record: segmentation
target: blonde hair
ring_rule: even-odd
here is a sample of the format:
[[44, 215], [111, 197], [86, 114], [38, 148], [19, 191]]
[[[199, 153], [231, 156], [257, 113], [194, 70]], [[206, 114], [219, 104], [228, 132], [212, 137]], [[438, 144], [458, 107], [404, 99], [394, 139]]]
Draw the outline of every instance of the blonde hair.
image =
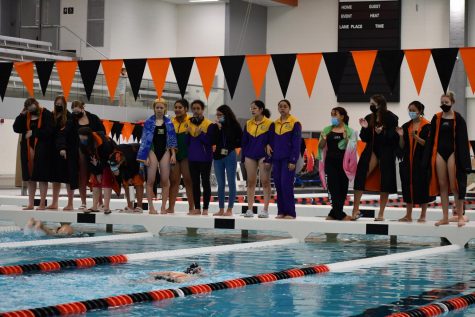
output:
[[166, 108], [168, 108], [168, 101], [162, 97], [155, 99], [152, 105], [153, 110], [154, 109], [156, 105], [156, 104], [160, 103], [165, 105]]
[[452, 103], [454, 104], [455, 102], [455, 95], [453, 91], [448, 91], [444, 94], [442, 94], [441, 98], [445, 97], [449, 98]]

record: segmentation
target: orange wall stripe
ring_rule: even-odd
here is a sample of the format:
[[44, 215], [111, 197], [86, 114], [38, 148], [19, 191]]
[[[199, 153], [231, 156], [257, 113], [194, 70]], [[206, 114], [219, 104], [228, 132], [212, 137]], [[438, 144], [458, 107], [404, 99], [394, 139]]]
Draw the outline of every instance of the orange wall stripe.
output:
[[367, 51], [353, 51], [351, 52], [358, 74], [363, 90], [366, 93], [367, 86], [372, 72], [377, 53], [377, 50], [371, 50]]

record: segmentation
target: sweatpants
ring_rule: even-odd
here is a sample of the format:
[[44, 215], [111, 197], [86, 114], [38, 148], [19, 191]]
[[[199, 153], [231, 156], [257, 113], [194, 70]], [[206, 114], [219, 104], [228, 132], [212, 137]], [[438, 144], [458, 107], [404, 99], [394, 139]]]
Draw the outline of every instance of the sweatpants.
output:
[[192, 182], [193, 195], [195, 207], [195, 209], [201, 209], [201, 183], [203, 188], [203, 210], [208, 210], [211, 196], [211, 189], [210, 178], [212, 162], [199, 162], [189, 161], [189, 166]]
[[277, 193], [277, 201], [278, 215], [288, 216], [296, 217], [294, 195], [294, 188], [295, 170], [289, 171], [288, 165], [289, 163], [288, 159], [284, 159], [282, 160], [273, 160], [273, 165], [272, 169], [273, 177]]
[[329, 216], [337, 220], [342, 220], [347, 216], [343, 209], [346, 198], [348, 193], [349, 181], [344, 171], [342, 161], [338, 160], [325, 160], [325, 171], [329, 196], [332, 206]]

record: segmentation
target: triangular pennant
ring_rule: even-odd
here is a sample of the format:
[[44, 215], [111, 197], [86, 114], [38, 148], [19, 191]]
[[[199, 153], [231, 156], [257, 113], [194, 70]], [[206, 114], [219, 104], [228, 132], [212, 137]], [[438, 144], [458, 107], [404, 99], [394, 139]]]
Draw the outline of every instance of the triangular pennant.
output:
[[123, 123], [118, 122], [114, 121], [113, 121], [113, 125], [111, 131], [111, 137], [116, 139], [117, 141], [118, 139], [119, 141], [123, 126]]
[[368, 84], [373, 68], [377, 53], [377, 50], [370, 50], [366, 51], [351, 51], [352, 55], [355, 65], [362, 87], [364, 94], [366, 91]]
[[194, 57], [182, 57], [178, 58], [172, 58], [170, 59], [175, 76], [181, 95], [184, 99], [188, 82], [193, 65]]
[[9, 81], [10, 76], [13, 68], [13, 63], [9, 62], [1, 62], [0, 65], [0, 96], [2, 101], [3, 101], [6, 91]]
[[196, 57], [195, 59], [197, 66], [201, 79], [204, 91], [207, 99], [208, 99], [214, 81], [215, 75], [219, 60], [219, 57], [215, 56], [216, 57]]
[[148, 59], [147, 61], [151, 76], [153, 80], [157, 95], [157, 97], [161, 97], [165, 83], [168, 70], [170, 62], [169, 58], [159, 58], [155, 59]]
[[273, 54], [272, 59], [282, 93], [285, 99], [288, 88], [294, 67], [296, 59], [296, 54]]
[[125, 59], [124, 64], [127, 71], [127, 74], [135, 100], [137, 100], [138, 95], [144, 72], [147, 60], [145, 59]]
[[132, 134], [136, 142], [140, 142], [143, 130], [143, 126], [139, 124], [136, 124], [135, 126]]
[[343, 73], [346, 66], [349, 54], [346, 52], [333, 52], [331, 53], [323, 53], [323, 56], [329, 75], [335, 94], [338, 95], [339, 89], [340, 84], [342, 79]]
[[30, 96], [32, 97], [34, 96], [33, 81], [34, 74], [33, 73], [33, 62], [15, 62], [14, 65], [16, 71], [22, 80], [22, 81]]
[[74, 79], [77, 66], [77, 62], [75, 61], [56, 61], [56, 66], [58, 74], [61, 84], [63, 92], [63, 94], [67, 101], [68, 98], [72, 83]]
[[442, 85], [444, 93], [447, 92], [452, 73], [457, 59], [458, 52], [459, 48], [440, 48], [438, 49], [432, 49], [432, 55], [440, 81]]
[[93, 89], [99, 68], [100, 64], [100, 60], [84, 60], [78, 62], [78, 65], [82, 80], [83, 84], [88, 100], [90, 100]]
[[418, 94], [419, 96], [425, 75], [428, 65], [431, 53], [430, 49], [420, 49], [416, 50], [404, 50], [405, 56]]
[[108, 136], [111, 132], [113, 126], [113, 122], [108, 120], [102, 120], [102, 122], [105, 128], [105, 135]]
[[297, 59], [301, 72], [307, 91], [309, 97], [311, 97], [314, 85], [322, 58], [322, 53], [312, 53], [310, 54], [297, 54]]
[[464, 65], [465, 71], [467, 75], [472, 91], [475, 95], [475, 48], [471, 47], [466, 47], [468, 48], [460, 48], [460, 54], [462, 58]]
[[395, 87], [397, 80], [399, 77], [401, 64], [404, 57], [404, 52], [401, 50], [379, 50], [377, 56], [377, 58], [381, 66], [383, 72], [385, 76], [386, 81], [391, 91], [393, 91]]
[[48, 85], [52, 71], [54, 65], [54, 61], [36, 61], [35, 64], [43, 96], [45, 95]]
[[129, 122], [125, 122], [123, 125], [123, 127], [121, 133], [124, 140], [128, 142], [132, 134], [135, 127], [135, 125]]
[[101, 65], [103, 70], [109, 93], [109, 97], [111, 102], [114, 100], [115, 94], [123, 63], [123, 60], [102, 60]]
[[223, 69], [224, 76], [226, 80], [226, 82], [231, 99], [233, 98], [241, 72], [245, 57], [244, 55], [238, 55], [234, 56], [220, 56], [220, 62]]
[[270, 55], [247, 55], [246, 60], [249, 70], [252, 82], [254, 87], [256, 98], [259, 99], [266, 74], [268, 66], [270, 59]]

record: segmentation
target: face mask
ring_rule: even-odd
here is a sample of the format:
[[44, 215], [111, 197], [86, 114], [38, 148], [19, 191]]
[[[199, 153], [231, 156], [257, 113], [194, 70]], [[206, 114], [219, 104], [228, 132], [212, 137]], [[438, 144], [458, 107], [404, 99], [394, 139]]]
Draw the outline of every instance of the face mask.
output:
[[80, 139], [80, 143], [83, 145], [87, 145], [88, 143], [88, 139]]
[[376, 113], [378, 109], [376, 105], [370, 105], [370, 110], [372, 113]]
[[332, 126], [336, 126], [340, 123], [339, 122], [338, 118], [334, 117], [331, 117], [331, 124]]
[[82, 111], [80, 112], [73, 112], [73, 116], [78, 119], [82, 118], [84, 114]]
[[439, 107], [444, 111], [442, 112], [448, 112], [450, 111], [452, 106], [450, 105], [443, 104]]
[[39, 114], [39, 110], [36, 106], [34, 107], [29, 107], [28, 110], [31, 114], [35, 115]]
[[190, 117], [190, 122], [195, 125], [197, 125], [201, 124], [204, 119], [205, 118], [196, 117], [192, 117], [191, 119]]
[[218, 120], [219, 123], [223, 124], [225, 122], [225, 118], [224, 117], [220, 117]]
[[409, 112], [409, 117], [413, 120], [417, 119], [419, 116], [417, 112]]
[[54, 108], [55, 112], [62, 112], [63, 110], [63, 106], [61, 105], [55, 105]]
[[110, 168], [113, 173], [119, 171], [119, 166], [116, 164], [110, 164]]

